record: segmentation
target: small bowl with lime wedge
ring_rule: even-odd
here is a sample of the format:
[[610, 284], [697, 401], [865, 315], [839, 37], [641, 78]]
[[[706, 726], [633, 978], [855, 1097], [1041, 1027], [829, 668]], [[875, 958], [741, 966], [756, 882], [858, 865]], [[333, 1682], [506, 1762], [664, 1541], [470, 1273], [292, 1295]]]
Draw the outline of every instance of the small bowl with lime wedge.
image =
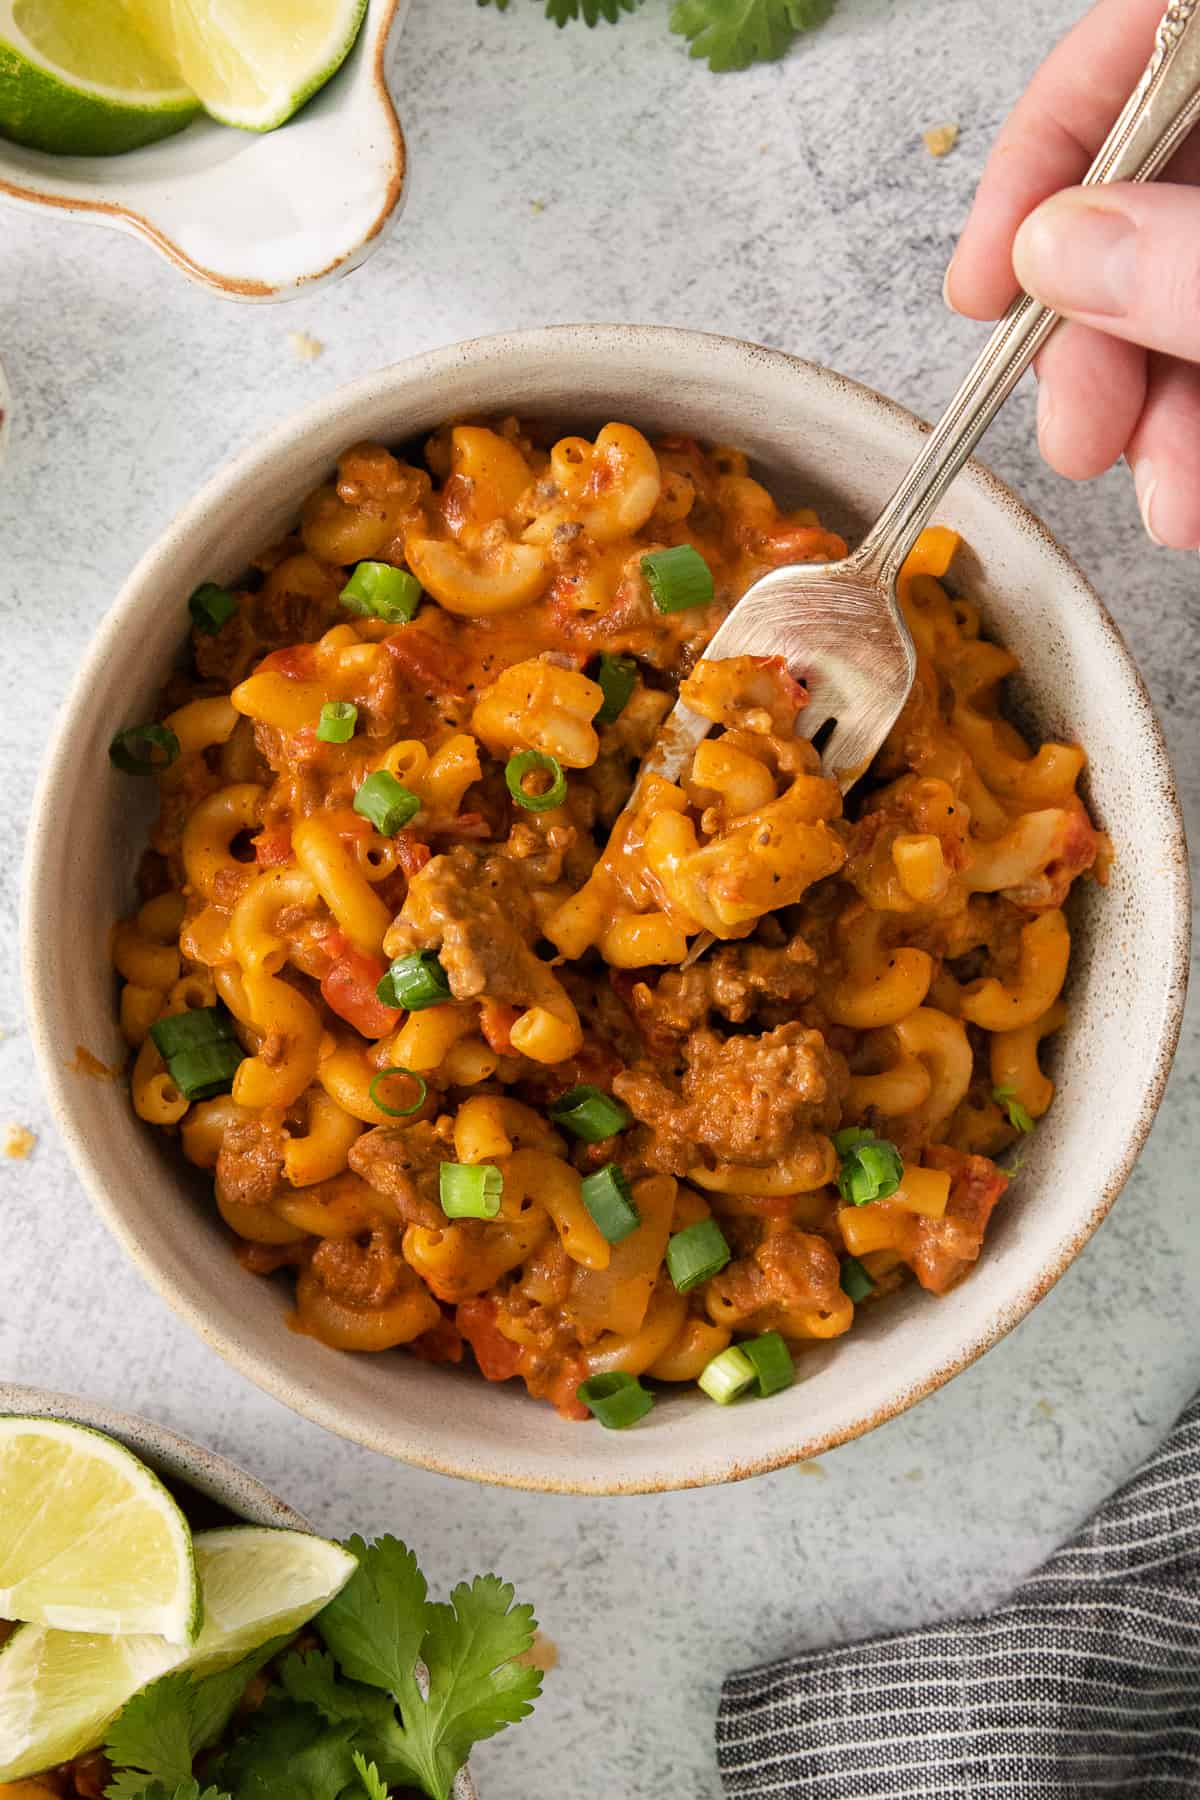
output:
[[403, 197], [406, 164], [404, 141], [383, 71], [386, 46], [408, 0], [312, 0], [299, 17], [291, 0], [93, 0], [0, 0], [0, 202], [106, 225], [142, 237], [190, 277], [229, 298], [266, 301], [289, 298], [352, 270], [372, 252]]
[[[385, 1800], [478, 1800], [463, 1757], [469, 1743], [525, 1716], [541, 1682], [534, 1667], [512, 1667], [534, 1638], [533, 1616], [495, 1576], [456, 1587], [450, 1608], [432, 1608], [414, 1555], [394, 1537], [342, 1546], [314, 1534], [301, 1515], [235, 1466], [156, 1424], [62, 1395], [0, 1384], [0, 1794], [72, 1797], [108, 1791], [230, 1795], [276, 1793], [279, 1768], [305, 1768], [305, 1793]], [[454, 1683], [470, 1672], [472, 1722], [455, 1717]], [[436, 1623], [436, 1656], [427, 1632]]]

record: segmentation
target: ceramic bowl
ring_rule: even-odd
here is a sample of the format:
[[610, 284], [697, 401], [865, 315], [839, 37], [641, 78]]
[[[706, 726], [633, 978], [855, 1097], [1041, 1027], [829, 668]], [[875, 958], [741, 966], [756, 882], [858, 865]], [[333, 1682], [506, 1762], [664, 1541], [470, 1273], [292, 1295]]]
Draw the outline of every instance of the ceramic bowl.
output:
[[773, 1401], [726, 1413], [695, 1390], [669, 1393], [639, 1429], [618, 1433], [563, 1422], [515, 1383], [491, 1386], [465, 1370], [431, 1366], [399, 1352], [379, 1357], [341, 1355], [286, 1329], [287, 1291], [240, 1272], [210, 1199], [167, 1139], [136, 1121], [123, 1086], [81, 1073], [77, 1045], [110, 1064], [123, 1061], [107, 959], [108, 924], [128, 908], [153, 798], [109, 769], [104, 751], [115, 728], [151, 715], [157, 692], [185, 637], [185, 597], [201, 579], [233, 579], [257, 548], [283, 533], [343, 447], [366, 437], [401, 442], [453, 416], [518, 412], [580, 430], [615, 418], [741, 445], [785, 499], [814, 504], [837, 530], [861, 534], [914, 454], [924, 429], [914, 417], [846, 378], [780, 353], [690, 331], [579, 325], [487, 339], [414, 358], [330, 395], [275, 430], [214, 478], [144, 557], [108, 614], [65, 705], [34, 809], [25, 894], [25, 962], [31, 1023], [57, 1122], [98, 1208], [144, 1273], [201, 1337], [288, 1405], [373, 1449], [447, 1473], [508, 1485], [574, 1493], [644, 1491], [732, 1480], [820, 1453], [894, 1415], [962, 1369], [1017, 1323], [1060, 1276], [1113, 1203], [1145, 1138], [1161, 1094], [1179, 1028], [1188, 932], [1188, 881], [1180, 814], [1162, 738], [1141, 678], [1102, 603], [1062, 550], [1008, 489], [976, 464], [959, 478], [940, 515], [966, 539], [961, 579], [981, 604], [988, 627], [1019, 654], [1026, 670], [1017, 699], [1041, 734], [1082, 741], [1092, 755], [1087, 797], [1117, 852], [1110, 886], [1086, 885], [1078, 900], [1069, 1025], [1053, 1042], [1058, 1095], [972, 1277], [942, 1300], [914, 1287], [873, 1310], [848, 1337], [805, 1355], [803, 1380]]
[[[34, 1415], [70, 1421], [100, 1431], [126, 1445], [174, 1489], [187, 1488], [224, 1512], [255, 1525], [301, 1531], [313, 1529], [303, 1516], [262, 1484], [223, 1457], [193, 1443], [157, 1423], [90, 1401], [40, 1389], [0, 1383], [0, 1414]], [[454, 1800], [478, 1800], [478, 1793], [467, 1770], [462, 1770], [454, 1786]]]
[[370, 0], [360, 35], [341, 69], [289, 124], [264, 134], [231, 129], [201, 117], [174, 138], [116, 157], [56, 157], [0, 139], [0, 201], [105, 225], [143, 237], [187, 275], [232, 299], [275, 300], [293, 297], [355, 268], [378, 246], [381, 232], [398, 207], [405, 181], [405, 146], [383, 73], [388, 35], [407, 7], [408, 0]]

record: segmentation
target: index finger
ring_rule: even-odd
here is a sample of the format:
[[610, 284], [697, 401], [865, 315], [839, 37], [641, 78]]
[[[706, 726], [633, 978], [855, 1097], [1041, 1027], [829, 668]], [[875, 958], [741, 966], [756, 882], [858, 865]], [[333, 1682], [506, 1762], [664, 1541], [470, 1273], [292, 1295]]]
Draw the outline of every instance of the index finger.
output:
[[1023, 218], [1053, 193], [1079, 183], [1120, 112], [1148, 60], [1164, 8], [1164, 0], [1100, 0], [1046, 59], [1003, 127], [991, 153], [947, 276], [946, 299], [955, 310], [978, 319], [998, 318], [1018, 290], [1011, 259], [1012, 242]]

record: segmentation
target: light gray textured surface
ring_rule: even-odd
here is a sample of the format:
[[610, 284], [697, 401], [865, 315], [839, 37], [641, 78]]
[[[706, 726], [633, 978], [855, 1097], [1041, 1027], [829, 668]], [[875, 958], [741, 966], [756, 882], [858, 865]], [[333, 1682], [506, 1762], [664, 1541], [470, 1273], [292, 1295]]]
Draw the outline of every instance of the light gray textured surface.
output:
[[[348, 282], [284, 309], [239, 309], [191, 288], [140, 245], [97, 231], [0, 211], [0, 347], [15, 394], [14, 441], [0, 484], [0, 659], [4, 680], [0, 825], [10, 851], [0, 885], [0, 1124], [17, 1120], [40, 1135], [31, 1161], [0, 1164], [0, 1377], [73, 1390], [153, 1415], [243, 1462], [327, 1528], [403, 1531], [438, 1582], [496, 1565], [532, 1599], [562, 1658], [534, 1722], [479, 1753], [485, 1800], [602, 1800], [655, 1793], [716, 1800], [711, 1724], [722, 1671], [786, 1649], [985, 1605], [1034, 1564], [1160, 1437], [1200, 1376], [1194, 1297], [1200, 1276], [1194, 1164], [1200, 1144], [1200, 1057], [1193, 1023], [1148, 1151], [1107, 1226], [1029, 1321], [980, 1365], [906, 1417], [816, 1465], [723, 1490], [616, 1502], [486, 1492], [393, 1466], [327, 1437], [246, 1386], [168, 1316], [96, 1223], [48, 1127], [23, 1028], [16, 972], [16, 861], [37, 762], [81, 644], [140, 551], [216, 463], [305, 398], [407, 352], [500, 328], [585, 318], [671, 322], [752, 337], [835, 365], [929, 415], [949, 396], [980, 335], [941, 310], [941, 272], [991, 137], [1042, 52], [1083, 9], [1077, 0], [843, 0], [837, 19], [781, 65], [717, 79], [685, 62], [662, 28], [663, 0], [615, 30], [554, 32], [524, 0], [502, 18], [465, 0], [417, 0], [393, 61], [414, 171], [407, 213], [381, 252]], [[1161, 709], [1195, 832], [1200, 798], [1198, 559], [1149, 547], [1123, 473], [1074, 489], [1040, 467], [1028, 392], [1014, 400], [988, 439], [986, 456], [1047, 519], [1111, 603]], [[959, 120], [960, 147], [939, 163], [920, 144], [921, 127]], [[298, 329], [325, 342], [321, 360], [299, 364], [286, 341]]]

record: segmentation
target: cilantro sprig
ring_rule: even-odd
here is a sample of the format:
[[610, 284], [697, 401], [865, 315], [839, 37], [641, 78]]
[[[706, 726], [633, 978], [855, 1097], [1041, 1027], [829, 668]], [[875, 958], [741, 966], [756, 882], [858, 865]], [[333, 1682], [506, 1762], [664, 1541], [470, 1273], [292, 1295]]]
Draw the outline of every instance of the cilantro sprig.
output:
[[[135, 1695], [110, 1728], [105, 1753], [115, 1772], [105, 1800], [387, 1800], [393, 1786], [414, 1785], [435, 1800], [449, 1800], [455, 1776], [475, 1744], [527, 1716], [542, 1687], [539, 1670], [515, 1662], [532, 1644], [536, 1626], [531, 1606], [514, 1603], [513, 1589], [490, 1574], [456, 1586], [447, 1605], [431, 1601], [414, 1553], [394, 1537], [369, 1545], [357, 1536], [346, 1544], [360, 1565], [346, 1586], [313, 1622], [326, 1649], [289, 1653], [280, 1660], [262, 1706], [243, 1715], [237, 1712], [249, 1681], [277, 1657], [285, 1642], [276, 1639], [230, 1670], [197, 1681], [184, 1672], [167, 1675]], [[194, 1772], [196, 1757], [202, 1756], [204, 1788]]]
[[[745, 69], [755, 62], [780, 60], [798, 36], [826, 21], [834, 10], [837, 0], [674, 0], [669, 17], [669, 29], [686, 40], [691, 57], [705, 59], [713, 72]], [[614, 24], [643, 5], [643, 0], [544, 0], [544, 15], [559, 26], [581, 18], [590, 27], [603, 20]], [[502, 12], [508, 9], [511, 0], [476, 0], [480, 6], [492, 5]]]

